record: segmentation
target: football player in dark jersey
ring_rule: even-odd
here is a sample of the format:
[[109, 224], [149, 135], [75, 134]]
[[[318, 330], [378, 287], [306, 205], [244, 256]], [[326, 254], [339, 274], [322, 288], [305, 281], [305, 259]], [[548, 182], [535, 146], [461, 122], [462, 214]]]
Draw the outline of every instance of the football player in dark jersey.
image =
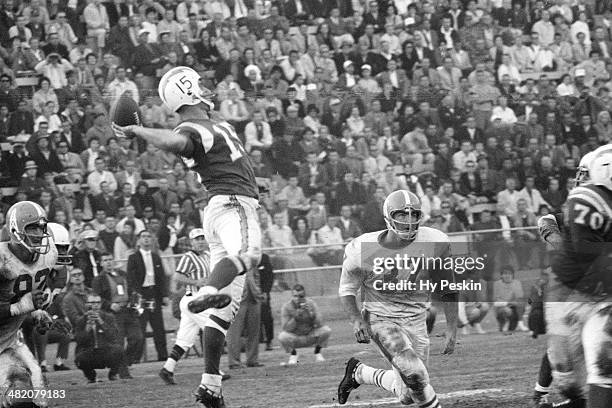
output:
[[558, 236], [554, 230], [554, 225], [559, 226], [562, 242], [557, 238], [552, 238], [553, 244], [561, 248], [553, 256], [552, 269], [554, 278], [547, 295], [546, 316], [549, 335], [548, 355], [554, 378], [564, 396], [571, 399], [562, 406], [600, 408], [612, 406], [612, 375], [608, 368], [611, 362], [609, 344], [612, 344], [612, 338], [609, 328], [612, 305], [610, 269], [612, 265], [610, 255], [612, 208], [612, 144], [598, 149], [586, 160], [590, 179], [588, 184], [580, 185], [571, 191], [567, 201], [567, 216], [555, 216], [554, 220], [549, 217], [540, 223], [545, 239]]
[[[562, 353], [567, 351], [564, 347], [561, 352], [553, 349], [547, 350], [542, 359], [538, 375], [538, 380], [534, 388], [533, 403], [534, 408], [569, 408], [584, 405], [584, 399], [579, 399], [569, 400], [553, 405], [548, 399], [553, 379], [553, 375], [548, 353]], [[549, 214], [539, 218], [538, 223], [539, 233], [542, 239], [550, 245], [554, 251], [560, 251], [563, 247], [563, 234], [567, 233], [564, 218], [567, 218], [567, 206], [564, 205], [561, 213], [553, 214]], [[589, 183], [589, 177], [588, 168], [594, 156], [594, 152], [589, 152], [581, 158], [575, 179], [575, 187]], [[550, 347], [561, 347], [565, 343], [560, 341], [551, 342]]]
[[168, 108], [180, 115], [180, 123], [174, 130], [146, 128], [139, 126], [113, 127], [118, 136], [137, 136], [165, 151], [172, 152], [182, 157], [187, 166], [198, 173], [202, 183], [210, 195], [210, 201], [204, 212], [203, 227], [211, 253], [210, 263], [212, 270], [207, 284], [199, 289], [188, 306], [192, 313], [206, 313], [210, 317], [204, 331], [205, 357], [205, 369], [200, 386], [196, 393], [196, 400], [210, 408], [225, 407], [221, 390], [222, 377], [218, 370], [226, 333], [238, 309], [243, 290], [246, 272], [252, 267], [258, 265], [261, 252], [261, 234], [257, 216], [258, 200], [258, 188], [251, 162], [232, 126], [224, 121], [218, 121], [212, 118], [214, 105], [210, 100], [211, 92], [199, 85], [200, 77], [192, 68], [176, 67], [165, 74], [160, 81], [158, 90], [160, 98]]

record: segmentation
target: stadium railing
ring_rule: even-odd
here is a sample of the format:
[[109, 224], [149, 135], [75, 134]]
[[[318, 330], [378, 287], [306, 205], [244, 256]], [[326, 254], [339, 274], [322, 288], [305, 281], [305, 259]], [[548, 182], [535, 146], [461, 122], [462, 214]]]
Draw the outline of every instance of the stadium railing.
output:
[[[270, 255], [276, 278], [276, 289], [281, 290], [290, 289], [296, 282], [304, 285], [309, 294], [316, 295], [328, 295], [337, 291], [342, 265], [338, 264], [317, 266], [308, 254], [308, 250], [330, 248], [343, 249], [346, 243], [339, 244], [327, 244], [299, 245], [288, 247], [273, 247], [263, 248], [262, 251]], [[475, 234], [495, 233], [500, 234], [516, 233], [520, 231], [530, 231], [537, 233], [537, 227], [515, 227], [503, 229], [493, 229], [448, 233], [451, 243], [451, 249], [453, 256], [477, 256], [479, 242], [474, 239]], [[501, 240], [499, 245], [515, 250], [512, 242]], [[543, 241], [539, 241], [540, 255], [545, 257], [546, 251]], [[164, 258], [173, 258], [178, 261], [183, 254], [161, 256]], [[119, 260], [116, 262], [125, 262], [128, 260]]]

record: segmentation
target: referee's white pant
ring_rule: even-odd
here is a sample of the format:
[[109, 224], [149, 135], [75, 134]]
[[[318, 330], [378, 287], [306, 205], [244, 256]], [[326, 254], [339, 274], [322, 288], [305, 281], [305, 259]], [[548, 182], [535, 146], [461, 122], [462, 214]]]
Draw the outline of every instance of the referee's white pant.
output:
[[177, 331], [175, 344], [182, 348], [183, 350], [187, 350], [193, 346], [200, 331], [204, 329], [209, 319], [210, 314], [206, 311], [196, 314], [190, 312], [187, 306], [189, 302], [195, 298], [194, 296], [188, 293], [181, 298], [179, 305], [181, 316], [178, 329]]
[[[260, 206], [257, 199], [243, 196], [218, 195], [211, 198], [204, 212], [203, 228], [210, 250], [210, 265], [211, 271], [221, 259], [227, 256], [240, 256], [247, 266], [258, 265], [261, 255], [261, 232], [258, 220], [257, 208]], [[232, 296], [232, 303], [223, 309], [211, 309], [201, 312], [209, 316], [205, 326], [218, 329], [225, 335], [240, 306], [244, 290], [245, 274], [235, 277], [231, 284], [219, 291]]]

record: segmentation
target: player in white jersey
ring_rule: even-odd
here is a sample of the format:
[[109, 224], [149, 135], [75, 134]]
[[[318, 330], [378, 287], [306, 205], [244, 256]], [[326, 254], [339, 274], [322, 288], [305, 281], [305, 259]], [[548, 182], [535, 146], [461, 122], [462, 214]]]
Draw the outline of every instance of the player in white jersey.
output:
[[[368, 343], [372, 338], [386, 359], [391, 363], [392, 369], [387, 370], [370, 367], [353, 358], [348, 361], [345, 374], [338, 388], [338, 403], [345, 404], [351, 391], [363, 384], [375, 385], [394, 393], [402, 404], [418, 403], [420, 407], [439, 408], [440, 404], [433, 388], [430, 384], [426, 367], [429, 351], [429, 339], [426, 325], [427, 309], [430, 304], [431, 291], [419, 289], [421, 282], [454, 282], [454, 272], [440, 267], [435, 261], [431, 268], [405, 265], [380, 268], [385, 259], [405, 258], [450, 259], [450, 242], [448, 236], [439, 230], [419, 226], [422, 216], [420, 200], [415, 194], [405, 190], [399, 190], [390, 194], [384, 202], [383, 211], [388, 229], [365, 234], [350, 242], [346, 247], [339, 290], [342, 302], [350, 316], [358, 343]], [[447, 288], [436, 292], [443, 302], [447, 323], [445, 354], [453, 353], [456, 340], [458, 292]], [[356, 296], [361, 289], [363, 303], [363, 312], [359, 312]], [[400, 288], [408, 282], [414, 282], [415, 288]]]
[[211, 252], [211, 272], [208, 280], [188, 304], [188, 309], [195, 314], [210, 308], [217, 308], [211, 312], [204, 331], [205, 353], [205, 367], [195, 399], [208, 408], [221, 408], [225, 407], [221, 387], [222, 375], [219, 371], [220, 360], [227, 331], [238, 310], [238, 305], [243, 292], [246, 272], [258, 265], [261, 255], [261, 233], [257, 215], [258, 201], [258, 188], [251, 161], [233, 127], [225, 121], [215, 119], [213, 111], [214, 105], [211, 101], [212, 93], [200, 85], [201, 78], [197, 72], [187, 67], [176, 67], [167, 72], [161, 79], [158, 89], [159, 96], [166, 107], [180, 115], [180, 124], [174, 130], [147, 128], [139, 126], [112, 127], [118, 136], [136, 136], [161, 149], [179, 155], [190, 168], [197, 172], [211, 198], [204, 212], [203, 227]]
[[[0, 391], [0, 407], [13, 405], [10, 390], [28, 387], [44, 391], [45, 385], [41, 370], [35, 358], [19, 336], [19, 329], [27, 314], [34, 312], [37, 319], [50, 319], [47, 313], [38, 309], [45, 304], [46, 300], [43, 295], [46, 278], [50, 270], [56, 265], [57, 251], [52, 238], [47, 232], [46, 212], [38, 204], [28, 201], [24, 201], [11, 206], [6, 216], [9, 242], [0, 242]], [[46, 400], [40, 393], [32, 401], [40, 407], [48, 406]]]
[[190, 311], [187, 306], [201, 287], [205, 285], [210, 271], [210, 255], [205, 238], [204, 230], [200, 228], [195, 228], [189, 234], [192, 250], [184, 254], [178, 263], [174, 277], [179, 286], [184, 286], [186, 291], [180, 302], [180, 321], [175, 343], [169, 357], [158, 374], [167, 385], [175, 385], [174, 374], [176, 364], [189, 348], [193, 346], [199, 331], [204, 329], [210, 315], [205, 311], [195, 314]]

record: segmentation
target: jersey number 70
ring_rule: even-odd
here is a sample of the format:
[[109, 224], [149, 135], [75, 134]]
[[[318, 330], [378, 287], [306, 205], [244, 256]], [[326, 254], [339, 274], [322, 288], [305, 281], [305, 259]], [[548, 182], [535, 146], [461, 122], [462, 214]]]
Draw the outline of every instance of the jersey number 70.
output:
[[589, 226], [592, 230], [599, 230], [603, 226], [604, 222], [604, 217], [599, 212], [593, 211], [591, 213], [591, 208], [585, 205], [578, 203], [576, 203], [573, 210], [577, 212], [577, 214], [574, 220], [575, 224], [585, 225]]

